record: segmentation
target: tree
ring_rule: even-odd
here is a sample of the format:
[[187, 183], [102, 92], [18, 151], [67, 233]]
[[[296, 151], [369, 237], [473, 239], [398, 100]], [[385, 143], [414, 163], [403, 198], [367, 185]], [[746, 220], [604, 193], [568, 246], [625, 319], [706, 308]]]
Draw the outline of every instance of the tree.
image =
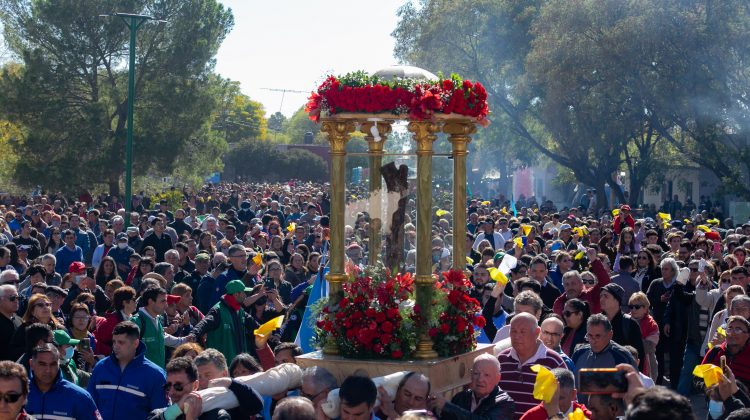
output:
[[281, 151], [279, 146], [257, 141], [244, 141], [225, 155], [224, 161], [227, 172], [232, 174], [234, 178], [255, 181], [276, 181], [292, 179], [319, 181], [328, 180], [328, 167], [325, 161], [318, 156], [305, 150], [293, 149]]
[[222, 86], [224, 94], [221, 106], [215, 116], [215, 122], [213, 128], [222, 132], [227, 143], [236, 143], [244, 139], [266, 139], [268, 127], [263, 106], [260, 102], [251, 100], [248, 96], [241, 93], [239, 82], [228, 80], [222, 80]]
[[16, 178], [24, 184], [40, 183], [51, 189], [74, 192], [100, 184], [108, 185], [111, 194], [118, 194], [123, 171], [127, 115], [127, 57], [128, 27], [118, 18], [101, 18], [97, 16], [119, 10], [145, 14], [168, 20], [165, 24], [145, 23], [138, 31], [136, 78], [136, 114], [134, 134], [134, 173], [168, 174], [179, 168], [185, 171], [219, 167], [224, 142], [211, 132], [211, 118], [221, 101], [221, 83], [213, 74], [213, 57], [233, 24], [232, 13], [215, 0], [147, 0], [133, 1], [111, 0], [61, 0], [53, 1], [1, 0], [0, 17], [10, 49], [23, 64], [23, 70], [18, 76], [5, 72], [0, 83], [0, 112], [11, 122], [25, 126], [29, 134], [16, 150], [23, 158], [16, 167]]
[[281, 112], [277, 111], [268, 118], [268, 129], [275, 132], [280, 132], [283, 130], [284, 126], [287, 121], [287, 119]]

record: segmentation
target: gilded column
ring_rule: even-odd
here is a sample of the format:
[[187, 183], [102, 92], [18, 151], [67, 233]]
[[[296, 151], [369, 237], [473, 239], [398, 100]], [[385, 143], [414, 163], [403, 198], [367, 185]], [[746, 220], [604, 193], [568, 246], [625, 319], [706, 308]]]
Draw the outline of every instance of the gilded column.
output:
[[471, 135], [477, 130], [474, 122], [463, 120], [448, 120], [443, 127], [443, 131], [449, 135], [449, 139], [452, 145], [453, 165], [454, 165], [453, 184], [453, 269], [464, 271], [466, 264], [466, 251], [465, 247], [466, 241], [466, 196], [467, 192], [466, 187], [467, 180], [466, 167], [466, 157], [468, 153], [468, 145], [471, 140]]
[[427, 314], [430, 314], [433, 287], [431, 249], [432, 216], [431, 212], [432, 202], [432, 167], [433, 143], [437, 138], [436, 134], [439, 130], [439, 125], [433, 122], [425, 121], [414, 121], [409, 123], [408, 130], [413, 133], [417, 146], [417, 251], [416, 272], [417, 294], [416, 298], [422, 314], [424, 314], [422, 324], [420, 328], [420, 337], [417, 346], [416, 357], [422, 359], [436, 358], [438, 354], [434, 351], [432, 341], [428, 334]]
[[[332, 158], [331, 173], [330, 238], [329, 244], [330, 270], [326, 278], [329, 283], [329, 304], [335, 304], [340, 299], [341, 285], [347, 278], [344, 270], [345, 216], [345, 170], [346, 144], [350, 138], [351, 133], [355, 131], [355, 120], [334, 119], [323, 119], [321, 123], [321, 132], [326, 133], [330, 144], [330, 154]], [[322, 351], [327, 354], [338, 354], [338, 349], [334, 341], [329, 339]]]
[[[361, 131], [366, 134], [365, 138], [368, 144], [369, 158], [369, 190], [370, 194], [369, 209], [371, 219], [368, 232], [369, 242], [368, 264], [374, 266], [377, 262], [381, 253], [382, 225], [382, 221], [380, 217], [382, 212], [382, 177], [380, 171], [383, 159], [383, 146], [387, 136], [392, 130], [392, 121], [366, 121], [361, 126]], [[379, 139], [374, 136], [373, 129], [374, 127], [377, 131]]]

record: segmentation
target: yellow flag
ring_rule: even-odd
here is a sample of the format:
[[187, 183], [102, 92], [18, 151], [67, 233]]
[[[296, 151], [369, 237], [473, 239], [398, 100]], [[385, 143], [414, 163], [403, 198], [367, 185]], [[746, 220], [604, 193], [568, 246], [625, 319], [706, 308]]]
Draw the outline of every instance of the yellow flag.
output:
[[710, 230], [710, 228], [708, 226], [704, 225], [698, 225], [697, 228], [698, 229], [704, 232], [709, 232]]
[[580, 409], [582, 408], [576, 408], [573, 412], [569, 413], [568, 416], [569, 420], [586, 420], [586, 418], [584, 412]]
[[720, 337], [726, 338], [726, 330], [722, 327], [718, 327], [717, 330], [717, 335], [722, 336]]
[[494, 267], [491, 267], [488, 269], [491, 279], [498, 283], [502, 285], [506, 285], [508, 283], [508, 279], [504, 273], [498, 269]]
[[685, 219], [683, 220], [684, 224], [689, 224], [693, 222], [689, 219]]
[[521, 227], [523, 232], [523, 236], [528, 236], [532, 228], [532, 226], [528, 225], [522, 225]]
[[287, 231], [290, 232], [294, 232], [296, 228], [296, 223], [292, 222], [287, 226]]
[[438, 209], [436, 212], [436, 215], [439, 217], [441, 217], [449, 213], [448, 211], [442, 209]]
[[507, 208], [505, 207], [504, 207], [499, 211], [503, 214], [508, 214]]
[[284, 315], [274, 318], [260, 326], [259, 328], [254, 330], [254, 334], [257, 336], [264, 337], [270, 334], [275, 330], [281, 328], [284, 319]]
[[620, 209], [613, 209], [612, 212], [611, 211], [613, 217], [617, 217], [619, 214], [620, 213]]
[[573, 228], [573, 232], [579, 235], [579, 236], [583, 236], [588, 235], [589, 232], [585, 226], [580, 226], [582, 227], [577, 227]]
[[253, 258], [252, 260], [254, 264], [260, 267], [262, 266], [263, 259], [263, 255], [261, 253], [257, 253]]
[[709, 219], [708, 218], [707, 223], [714, 225], [720, 225], [720, 221], [718, 219], [714, 218], [715, 219]]
[[557, 381], [551, 371], [542, 365], [538, 364], [531, 366], [531, 370], [537, 374], [533, 391], [533, 397], [538, 400], [548, 403], [552, 402], [553, 397], [558, 387]]
[[659, 218], [663, 221], [671, 221], [672, 219], [670, 214], [666, 213], [658, 213]]
[[485, 206], [488, 206], [492, 203], [489, 201], [484, 201], [480, 203]]
[[472, 265], [474, 264], [474, 260], [471, 258], [467, 256], [466, 259], [467, 264]]
[[519, 249], [523, 248], [523, 242], [522, 238], [518, 237], [515, 237], [513, 241]]
[[581, 260], [585, 256], [585, 252], [583, 251], [579, 251], [574, 257], [575, 260]]
[[703, 364], [695, 367], [693, 371], [693, 375], [703, 379], [706, 387], [710, 387], [719, 382], [721, 377], [723, 373], [721, 368], [715, 365], [711, 364]]

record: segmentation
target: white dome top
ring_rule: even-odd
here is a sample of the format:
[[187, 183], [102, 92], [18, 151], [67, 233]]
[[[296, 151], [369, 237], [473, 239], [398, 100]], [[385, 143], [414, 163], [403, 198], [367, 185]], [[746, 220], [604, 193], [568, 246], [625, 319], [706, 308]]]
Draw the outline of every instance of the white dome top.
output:
[[404, 65], [393, 65], [388, 67], [381, 69], [374, 73], [374, 75], [384, 79], [391, 80], [398, 78], [408, 78], [420, 80], [437, 80], [438, 78], [436, 75], [428, 71], [417, 67]]

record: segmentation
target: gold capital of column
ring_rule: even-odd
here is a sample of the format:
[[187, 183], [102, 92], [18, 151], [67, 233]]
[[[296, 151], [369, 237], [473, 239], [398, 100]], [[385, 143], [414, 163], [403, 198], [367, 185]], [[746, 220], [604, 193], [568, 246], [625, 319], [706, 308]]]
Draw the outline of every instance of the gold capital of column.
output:
[[[386, 120], [384, 121], [365, 121], [361, 123], [360, 131], [365, 134], [365, 139], [368, 144], [370, 154], [374, 153], [379, 154], [383, 154], [383, 146], [387, 136], [392, 132], [392, 120]], [[380, 140], [376, 141], [372, 133], [372, 128], [376, 125]]]
[[461, 155], [466, 155], [468, 152], [468, 144], [471, 140], [471, 135], [476, 132], [476, 126], [474, 122], [461, 120], [448, 120], [443, 127], [443, 132], [449, 135], [449, 140], [452, 144], [452, 151], [454, 156]]
[[437, 138], [436, 133], [440, 131], [440, 127], [438, 123], [427, 121], [413, 121], [408, 124], [407, 130], [414, 134], [414, 139], [417, 144], [416, 155], [430, 154], [433, 152], [433, 143]]
[[354, 120], [346, 119], [334, 119], [325, 119], [321, 120], [321, 132], [326, 133], [331, 147], [330, 154], [336, 156], [336, 155], [343, 156], [346, 152], [345, 148], [350, 136], [356, 129], [356, 125]]

